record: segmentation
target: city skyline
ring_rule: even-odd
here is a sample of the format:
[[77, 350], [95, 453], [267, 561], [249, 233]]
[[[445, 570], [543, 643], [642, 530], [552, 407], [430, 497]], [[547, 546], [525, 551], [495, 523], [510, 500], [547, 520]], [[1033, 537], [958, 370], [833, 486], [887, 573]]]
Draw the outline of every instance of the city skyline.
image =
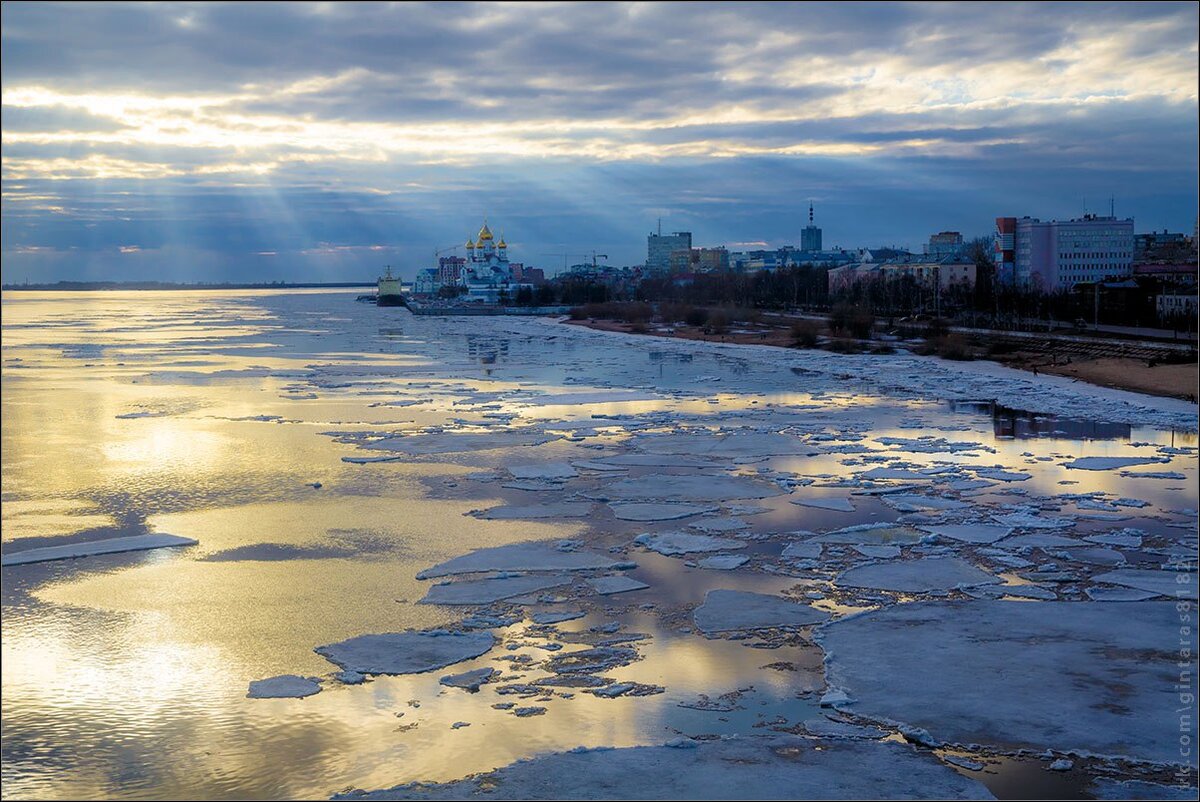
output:
[[938, 230], [988, 236], [998, 215], [1066, 219], [1091, 211], [1136, 218], [1138, 230], [1193, 230], [1196, 218], [1197, 6], [1183, 3], [980, 6], [932, 4], [839, 7], [832, 5], [565, 5], [552, 13], [522, 5], [369, 5], [315, 4], [257, 7], [195, 4], [65, 6], [9, 3], [3, 7], [4, 179], [3, 250], [6, 280], [352, 280], [372, 278], [387, 263], [410, 278], [484, 215], [503, 226], [515, 260], [560, 269], [563, 253], [601, 251], [617, 266], [645, 261], [645, 238], [661, 216], [664, 230], [692, 231], [696, 245], [746, 249], [799, 244], [811, 200], [826, 248], [894, 245], [916, 249]]

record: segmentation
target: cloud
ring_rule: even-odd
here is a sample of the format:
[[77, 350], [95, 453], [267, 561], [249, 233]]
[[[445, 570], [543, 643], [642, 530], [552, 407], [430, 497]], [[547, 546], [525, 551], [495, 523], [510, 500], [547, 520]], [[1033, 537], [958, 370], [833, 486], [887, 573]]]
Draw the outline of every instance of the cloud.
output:
[[423, 263], [434, 246], [462, 239], [477, 215], [503, 213], [534, 253], [562, 250], [585, 240], [635, 263], [651, 220], [665, 210], [706, 241], [794, 241], [800, 204], [818, 197], [829, 240], [853, 244], [887, 238], [917, 243], [926, 231], [956, 225], [978, 231], [999, 213], [1069, 214], [1084, 195], [1120, 195], [1146, 222], [1188, 229], [1195, 216], [1198, 9], [1193, 3], [843, 4], [417, 4], [7, 4], [2, 13], [4, 252], [49, 263], [51, 253], [140, 243], [144, 253], [205, 252], [181, 263], [212, 271], [294, 258], [316, 270], [321, 258], [366, 269], [385, 247]]

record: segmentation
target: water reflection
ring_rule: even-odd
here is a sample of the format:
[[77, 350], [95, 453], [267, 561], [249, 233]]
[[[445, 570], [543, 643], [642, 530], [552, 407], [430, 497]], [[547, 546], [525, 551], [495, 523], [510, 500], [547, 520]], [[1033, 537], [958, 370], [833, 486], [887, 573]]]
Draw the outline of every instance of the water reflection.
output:
[[[413, 577], [422, 568], [474, 548], [530, 539], [588, 536], [604, 547], [625, 547], [637, 533], [681, 528], [682, 522], [622, 522], [600, 503], [584, 521], [484, 521], [465, 513], [500, 504], [535, 504], [601, 485], [612, 477], [581, 476], [569, 491], [506, 489], [468, 477], [518, 464], [588, 460], [624, 449], [633, 433], [692, 431], [735, 438], [763, 430], [817, 435], [828, 451], [744, 458], [738, 472], [848, 479], [866, 465], [857, 444], [877, 459], [920, 467], [1003, 465], [1035, 474], [1020, 489], [1031, 494], [1097, 490], [1142, 498], [1152, 505], [1121, 524], [1155, 530], [1160, 510], [1194, 503], [1195, 495], [1109, 472], [1073, 472], [1061, 466], [1065, 456], [1141, 454], [1130, 439], [1174, 444], [1171, 433], [1065, 428], [1063, 421], [1025, 423], [1020, 412], [862, 394], [851, 386], [732, 357], [620, 347], [557, 337], [551, 323], [473, 319], [466, 335], [460, 319], [416, 318], [401, 310], [385, 328], [374, 307], [354, 304], [354, 293], [120, 293], [4, 297], [2, 457], [4, 478], [3, 539], [21, 543], [126, 530], [171, 532], [200, 540], [193, 549], [124, 555], [5, 571], [3, 770], [6, 796], [222, 798], [320, 796], [350, 785], [375, 788], [414, 779], [451, 779], [549, 749], [662, 742], [671, 733], [757, 733], [765, 710], [793, 724], [815, 714], [811, 697], [799, 695], [819, 677], [820, 653], [801, 640], [768, 650], [681, 633], [706, 589], [722, 587], [777, 593], [803, 583], [791, 577], [689, 568], [682, 560], [638, 552], [635, 572], [652, 589], [603, 601], [613, 615], [594, 614], [562, 628], [580, 632], [611, 619], [651, 637], [638, 645], [641, 659], [609, 673], [615, 679], [665, 686], [662, 694], [638, 698], [552, 697], [545, 716], [526, 721], [490, 706], [501, 699], [489, 685], [479, 696], [440, 687], [437, 675], [382, 679], [354, 689], [334, 686], [307, 700], [245, 700], [247, 681], [277, 673], [326, 674], [331, 668], [311, 648], [364, 632], [437, 625], [458, 617], [456, 610], [414, 604], [428, 588]], [[423, 455], [387, 463], [352, 465], [358, 437], [504, 430], [511, 425], [554, 431], [560, 438], [542, 445]], [[779, 496], [761, 500], [747, 533], [767, 535], [898, 518], [878, 499], [857, 499], [854, 514], [800, 507]], [[458, 667], [501, 666], [496, 657], [548, 654], [521, 624], [504, 635], [515, 644]], [[738, 709], [718, 713], [682, 707], [678, 703], [751, 686]], [[928, 432], [980, 446], [955, 453], [923, 451], [906, 441]], [[687, 467], [629, 468], [622, 477], [696, 473]], [[542, 393], [593, 395], [587, 403], [538, 403]], [[1195, 460], [1178, 458], [1164, 469], [1183, 471], [1194, 489]], [[999, 485], [978, 491], [979, 500], [1012, 500]], [[639, 400], [620, 400], [613, 390], [650, 390]], [[750, 546], [745, 554], [775, 554], [779, 543]]]

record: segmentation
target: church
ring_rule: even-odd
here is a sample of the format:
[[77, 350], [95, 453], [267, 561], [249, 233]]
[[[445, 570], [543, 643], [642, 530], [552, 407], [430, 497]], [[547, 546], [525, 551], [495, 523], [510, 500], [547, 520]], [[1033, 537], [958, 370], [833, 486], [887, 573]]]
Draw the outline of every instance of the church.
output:
[[466, 299], [470, 301], [482, 301], [486, 303], [496, 303], [502, 294], [513, 295], [517, 289], [513, 284], [513, 277], [507, 253], [507, 245], [502, 235], [496, 242], [486, 220], [474, 241], [469, 238], [466, 243], [467, 258], [459, 280], [467, 290]]

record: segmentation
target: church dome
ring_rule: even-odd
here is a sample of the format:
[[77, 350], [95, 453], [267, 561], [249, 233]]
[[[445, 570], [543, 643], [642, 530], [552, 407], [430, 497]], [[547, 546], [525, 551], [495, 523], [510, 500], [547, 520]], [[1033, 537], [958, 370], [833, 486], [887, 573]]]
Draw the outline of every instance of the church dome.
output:
[[493, 240], [493, 236], [485, 220], [485, 222], [478, 235], [478, 239], [480, 243]]
[[466, 243], [466, 248], [470, 250], [475, 248], [475, 244], [472, 239], [469, 238]]
[[498, 240], [497, 247], [500, 248], [506, 248], [507, 246], [502, 233], [499, 242]]

